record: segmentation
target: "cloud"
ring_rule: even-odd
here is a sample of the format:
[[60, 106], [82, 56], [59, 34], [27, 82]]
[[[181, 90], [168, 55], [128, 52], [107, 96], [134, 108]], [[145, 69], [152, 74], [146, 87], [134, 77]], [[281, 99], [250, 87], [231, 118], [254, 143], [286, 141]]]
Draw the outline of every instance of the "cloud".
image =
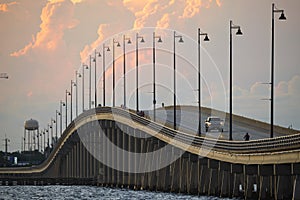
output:
[[9, 12], [9, 8], [10, 6], [18, 4], [17, 2], [10, 2], [12, 3], [8, 3], [0, 4], [0, 12]]
[[221, 6], [222, 5], [220, 0], [216, 0], [216, 3], [220, 8]]
[[300, 76], [298, 75], [294, 76], [288, 83], [288, 93], [291, 95], [296, 95], [300, 96]]
[[[143, 1], [137, 0], [123, 0], [123, 5], [134, 14], [136, 18], [134, 22], [133, 28], [137, 29], [142, 28], [146, 26], [156, 26], [160, 27], [167, 28], [172, 24], [170, 16], [174, 16], [172, 23], [177, 21], [176, 20], [184, 19], [188, 19], [193, 17], [200, 12], [200, 7], [209, 8], [213, 1], [213, 0], [177, 0], [179, 1], [171, 0], [166, 0], [162, 1], [154, 0]], [[214, 1], [218, 6], [222, 6], [220, 0], [216, 0]]]
[[259, 82], [257, 82], [253, 84], [250, 88], [250, 94], [256, 96], [268, 96], [270, 92], [269, 85], [270, 84], [263, 84]]
[[91, 52], [91, 51], [95, 50], [99, 45], [100, 47], [101, 42], [105, 39], [105, 35], [108, 35], [110, 27], [110, 25], [106, 24], [100, 24], [97, 32], [98, 34], [98, 38], [90, 45], [86, 45], [82, 51], [80, 53], [82, 63], [83, 62], [87, 59]]
[[73, 6], [70, 1], [60, 0], [53, 0], [48, 2], [46, 6], [43, 9], [40, 17], [42, 22], [40, 25], [40, 31], [33, 37], [32, 41], [23, 48], [18, 51], [11, 53], [11, 55], [16, 57], [21, 56], [27, 54], [29, 50], [40, 49], [38, 50], [55, 51], [59, 46], [63, 45], [63, 38], [65, 30], [74, 28], [78, 23], [78, 21], [73, 19], [73, 14], [74, 10]]
[[288, 82], [282, 81], [276, 86], [275, 90], [277, 95], [284, 95], [288, 94], [288, 90], [289, 84], [287, 83]]
[[182, 16], [179, 17], [182, 18], [190, 18], [192, 17], [199, 12], [200, 8], [202, 4], [202, 1], [200, 0], [188, 0], [186, 1], [185, 2], [185, 6]]
[[84, 1], [82, 0], [71, 0], [71, 1], [73, 4], [82, 3]]
[[170, 15], [171, 14], [168, 13], [164, 14], [162, 18], [158, 21], [156, 27], [161, 28], [168, 28], [170, 24]]

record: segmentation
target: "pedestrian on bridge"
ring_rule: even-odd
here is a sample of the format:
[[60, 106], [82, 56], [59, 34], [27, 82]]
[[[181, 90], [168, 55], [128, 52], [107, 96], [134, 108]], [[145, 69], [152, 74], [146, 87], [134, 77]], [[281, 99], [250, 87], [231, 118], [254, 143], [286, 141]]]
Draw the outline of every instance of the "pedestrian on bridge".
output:
[[250, 134], [249, 136], [248, 131], [244, 137], [244, 140], [247, 141], [249, 141], [250, 137]]

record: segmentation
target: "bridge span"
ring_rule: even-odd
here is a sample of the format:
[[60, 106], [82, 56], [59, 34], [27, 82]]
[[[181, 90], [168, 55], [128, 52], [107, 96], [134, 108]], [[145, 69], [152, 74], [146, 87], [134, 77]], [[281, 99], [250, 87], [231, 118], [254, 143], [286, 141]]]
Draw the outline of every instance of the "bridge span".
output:
[[33, 184], [37, 185], [50, 184], [87, 184], [103, 186], [120, 187], [156, 191], [176, 192], [200, 195], [211, 195], [223, 197], [241, 197], [255, 199], [300, 199], [300, 134], [293, 134], [275, 138], [246, 141], [234, 141], [220, 140], [209, 137], [200, 137], [191, 133], [187, 133], [169, 128], [164, 124], [157, 123], [123, 109], [106, 107], [100, 107], [85, 112], [76, 118], [67, 128], [47, 159], [39, 166], [11, 168], [0, 168], [0, 184]]

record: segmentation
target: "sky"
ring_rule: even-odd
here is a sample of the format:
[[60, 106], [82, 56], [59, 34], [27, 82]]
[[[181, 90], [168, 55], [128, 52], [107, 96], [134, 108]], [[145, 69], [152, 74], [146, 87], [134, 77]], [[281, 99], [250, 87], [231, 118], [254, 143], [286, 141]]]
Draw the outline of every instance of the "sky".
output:
[[[0, 133], [1, 145], [0, 149], [4, 149], [3, 141], [6, 135], [10, 140], [9, 151], [20, 150], [24, 128], [24, 122], [32, 118], [38, 120], [41, 129], [47, 128], [60, 104], [60, 100], [65, 100], [66, 89], [70, 90], [71, 80], [75, 80], [75, 72], [82, 73], [82, 63], [89, 64], [89, 55], [94, 56], [94, 50], [102, 52], [103, 43], [112, 49], [112, 37], [121, 42], [123, 34], [131, 38], [133, 45], [126, 45], [127, 83], [127, 106], [135, 109], [135, 86], [134, 77], [135, 55], [135, 35], [138, 31], [145, 39], [145, 44], [139, 44], [140, 50], [141, 109], [151, 109], [152, 51], [152, 32], [154, 31], [162, 37], [163, 43], [157, 45], [156, 61], [157, 59], [158, 104], [172, 105], [172, 99], [173, 31], [184, 38], [184, 43], [176, 45], [178, 103], [186, 105], [197, 105], [197, 49], [197, 28], [209, 34], [210, 42], [206, 43], [202, 42], [201, 54], [202, 82], [202, 105], [228, 111], [229, 53], [229, 21], [233, 20], [234, 24], [241, 26], [243, 36], [233, 35], [233, 112], [247, 117], [269, 122], [270, 102], [262, 99], [270, 99], [270, 89], [268, 84], [261, 84], [270, 82], [271, 40], [271, 6], [274, 2], [279, 9], [284, 9], [287, 21], [279, 21], [280, 12], [276, 14], [275, 29], [275, 124], [287, 127], [291, 125], [296, 129], [300, 129], [299, 107], [300, 93], [300, 39], [299, 17], [300, 1], [296, 0], [275, 1], [263, 0], [159, 0], [38, 0], [0, 0], [0, 22], [2, 27], [0, 31], [0, 72], [9, 74], [9, 79], [0, 79]], [[122, 104], [123, 79], [122, 72], [123, 67], [122, 48], [116, 48], [116, 105]], [[111, 105], [111, 80], [112, 52], [106, 52], [107, 105]], [[102, 62], [101, 57], [95, 60], [98, 67], [97, 80], [98, 100], [102, 102], [102, 78], [101, 70]], [[86, 109], [88, 106], [88, 86], [84, 91]], [[85, 70], [85, 85], [88, 85], [88, 70]], [[79, 91], [79, 113], [82, 109], [81, 95]], [[78, 90], [82, 85], [82, 77], [78, 78]]]

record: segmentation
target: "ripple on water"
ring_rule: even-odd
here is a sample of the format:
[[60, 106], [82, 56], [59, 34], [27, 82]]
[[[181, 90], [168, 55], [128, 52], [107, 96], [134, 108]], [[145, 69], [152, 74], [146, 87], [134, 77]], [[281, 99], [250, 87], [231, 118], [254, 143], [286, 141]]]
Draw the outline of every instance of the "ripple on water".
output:
[[222, 198], [202, 196], [201, 197], [195, 196], [176, 194], [156, 192], [142, 191], [136, 191], [124, 189], [111, 188], [107, 188], [88, 186], [62, 186], [55, 185], [51, 186], [0, 186], [0, 200], [29, 200], [33, 199], [46, 200], [82, 200], [111, 199], [116, 200], [120, 199], [125, 200], [145, 200], [162, 199], [175, 200], [179, 199], [184, 200], [184, 199], [199, 200], [221, 200]]

